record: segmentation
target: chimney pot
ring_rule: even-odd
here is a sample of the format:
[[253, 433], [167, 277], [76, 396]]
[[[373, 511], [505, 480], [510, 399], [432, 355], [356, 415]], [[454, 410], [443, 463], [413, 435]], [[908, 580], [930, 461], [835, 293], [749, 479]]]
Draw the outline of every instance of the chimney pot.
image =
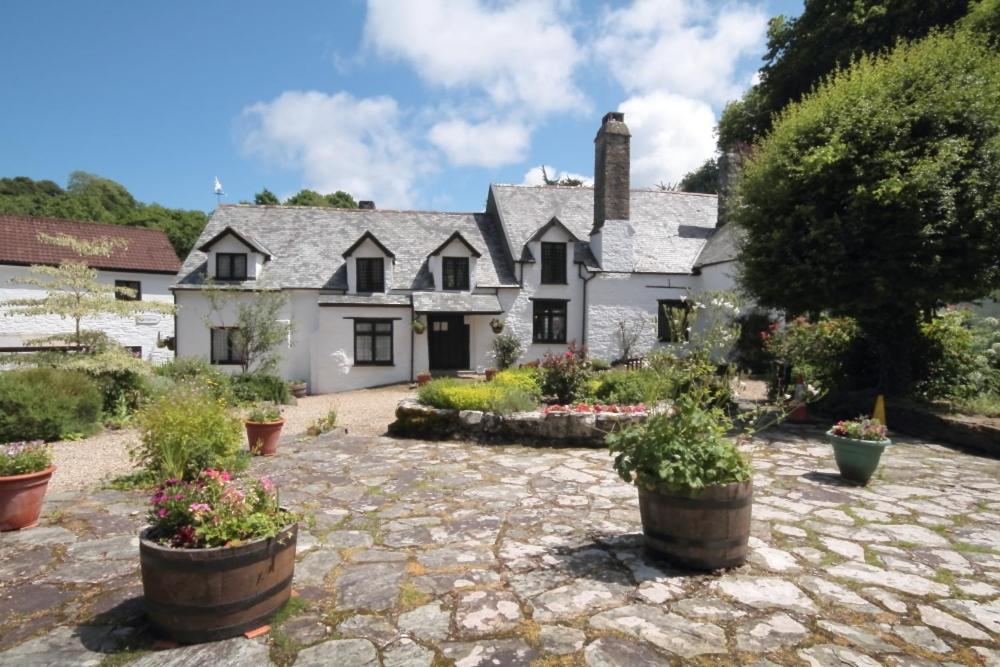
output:
[[376, 206], [374, 201], [370, 200], [360, 200], [358, 203], [358, 208], [366, 210], [375, 210]]

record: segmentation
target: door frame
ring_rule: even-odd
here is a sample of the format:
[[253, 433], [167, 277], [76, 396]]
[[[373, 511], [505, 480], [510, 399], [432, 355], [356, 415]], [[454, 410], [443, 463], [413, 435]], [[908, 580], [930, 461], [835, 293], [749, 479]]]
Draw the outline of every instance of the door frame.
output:
[[[463, 314], [441, 314], [433, 315], [429, 314], [427, 327], [428, 357], [429, 370], [440, 370], [444, 371], [467, 370], [471, 361], [470, 356], [470, 325], [466, 322]], [[450, 364], [442, 366], [435, 366], [434, 362], [439, 360], [435, 359], [434, 346], [433, 342], [440, 334], [436, 336], [434, 332], [434, 326], [435, 322], [448, 322], [449, 326], [447, 337], [454, 345], [454, 341], [460, 334], [461, 340], [460, 351], [453, 352], [460, 360], [456, 365]], [[463, 333], [459, 334], [454, 333], [453, 327]]]

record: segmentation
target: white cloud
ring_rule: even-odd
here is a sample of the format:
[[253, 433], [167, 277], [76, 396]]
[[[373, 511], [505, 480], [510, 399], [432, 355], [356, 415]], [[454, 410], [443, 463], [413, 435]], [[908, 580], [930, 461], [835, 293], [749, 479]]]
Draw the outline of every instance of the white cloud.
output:
[[651, 186], [661, 182], [674, 183], [715, 153], [714, 129], [716, 118], [712, 108], [705, 102], [669, 93], [655, 92], [647, 95], [631, 97], [620, 105], [619, 110], [623, 112], [632, 135], [631, 148], [631, 180], [633, 187]]
[[[560, 181], [568, 178], [582, 181], [585, 186], [593, 186], [593, 179], [592, 177], [564, 171], [558, 171], [555, 167], [548, 165], [537, 165], [525, 173], [521, 185], [544, 185], [546, 174], [550, 180]], [[543, 175], [543, 166], [546, 172]]]
[[584, 104], [585, 98], [573, 79], [574, 70], [582, 62], [584, 55], [563, 15], [566, 3], [549, 0], [518, 0], [500, 6], [478, 0], [422, 0], [418, 2], [400, 2], [396, 0], [369, 0], [365, 29], [366, 40], [381, 55], [401, 58], [409, 62], [426, 82], [448, 89], [467, 89], [487, 94], [494, 105], [517, 106], [538, 113], [572, 110]]
[[736, 4], [717, 9], [700, 0], [636, 0], [628, 6], [606, 13], [596, 47], [598, 53], [616, 78], [628, 92], [642, 94], [658, 91], [681, 95], [720, 104], [739, 95], [745, 87], [745, 81], [736, 81], [736, 65], [741, 58], [759, 52], [763, 46], [768, 17], [761, 7]]
[[491, 120], [474, 124], [462, 119], [454, 119], [437, 123], [431, 128], [428, 136], [431, 142], [444, 151], [450, 161], [456, 165], [494, 167], [517, 162], [523, 160], [530, 141], [530, 129], [525, 125], [516, 121], [502, 122]]
[[256, 103], [244, 109], [242, 116], [243, 127], [242, 146], [245, 152], [302, 171], [306, 185], [323, 193], [344, 190], [354, 195], [356, 199], [374, 199], [379, 206], [398, 207], [411, 205], [415, 199], [413, 190], [416, 179], [426, 168], [420, 150], [412, 143], [403, 124], [404, 113], [392, 97], [356, 98], [344, 91], [331, 95], [313, 91], [287, 91], [271, 101]]

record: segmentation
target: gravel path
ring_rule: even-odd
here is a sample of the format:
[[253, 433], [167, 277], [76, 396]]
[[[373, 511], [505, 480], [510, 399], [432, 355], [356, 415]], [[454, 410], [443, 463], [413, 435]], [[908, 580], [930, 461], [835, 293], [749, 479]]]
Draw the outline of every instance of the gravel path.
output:
[[[348, 433], [360, 435], [382, 435], [392, 420], [397, 403], [404, 397], [412, 395], [408, 385], [395, 385], [386, 387], [299, 398], [297, 405], [283, 407], [283, 415], [286, 420], [283, 437], [302, 437], [310, 423], [323, 416], [332, 408], [337, 411], [339, 427], [346, 428]], [[106, 431], [86, 439], [53, 443], [54, 464], [59, 468], [50, 483], [50, 489], [55, 492], [88, 488], [105, 482], [134, 470], [128, 454], [129, 446], [139, 438], [135, 428], [113, 431]]]

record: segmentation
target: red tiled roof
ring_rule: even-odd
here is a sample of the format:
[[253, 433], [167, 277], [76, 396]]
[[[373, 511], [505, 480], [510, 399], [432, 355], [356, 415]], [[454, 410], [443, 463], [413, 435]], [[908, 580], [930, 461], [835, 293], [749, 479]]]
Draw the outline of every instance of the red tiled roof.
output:
[[100, 269], [174, 274], [180, 269], [180, 263], [166, 235], [160, 230], [101, 223], [0, 214], [0, 264], [28, 265], [33, 264], [55, 265], [66, 259], [81, 259], [77, 254], [66, 248], [41, 242], [37, 237], [41, 232], [50, 235], [66, 234], [84, 240], [93, 240], [105, 237], [124, 238], [128, 243], [127, 248], [117, 249], [108, 257], [84, 258], [89, 266]]

